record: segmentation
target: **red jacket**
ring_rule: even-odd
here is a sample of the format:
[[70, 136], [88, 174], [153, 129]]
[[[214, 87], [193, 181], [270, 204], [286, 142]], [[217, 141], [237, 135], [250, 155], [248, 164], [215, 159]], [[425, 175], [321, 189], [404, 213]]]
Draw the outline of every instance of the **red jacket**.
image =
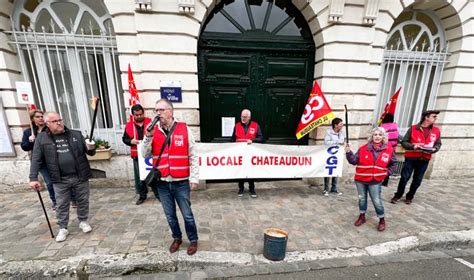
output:
[[[169, 144], [164, 149], [158, 165], [158, 168], [163, 178], [170, 175], [174, 178], [188, 178], [190, 174], [189, 146], [188, 133], [186, 123], [181, 122], [177, 122], [169, 141]], [[166, 136], [156, 125], [152, 141], [153, 165], [156, 166], [159, 154], [166, 139]]]
[[[140, 135], [142, 136], [140, 137], [136, 134], [138, 133], [134, 126], [135, 126], [135, 122], [133, 121], [134, 120], [130, 121], [126, 124], [125, 131], [130, 138], [140, 140], [138, 139], [143, 139], [144, 135]], [[138, 157], [137, 149], [137, 145], [131, 145], [130, 148], [130, 154], [132, 158], [134, 158]], [[146, 133], [145, 132], [145, 129], [151, 121], [151, 119], [147, 117], [146, 116], [143, 123], [143, 127], [142, 134]]]
[[[417, 128], [417, 125], [413, 125], [411, 128], [411, 137], [410, 142], [414, 145], [433, 147], [437, 141], [440, 137], [440, 131], [438, 127], [433, 126], [429, 132], [429, 134], [426, 138], [422, 130]], [[405, 158], [423, 158], [427, 160], [431, 160], [432, 154], [421, 150], [406, 150], [405, 154]]]
[[251, 121], [246, 134], [244, 128], [241, 122], [237, 122], [235, 126], [235, 128], [236, 142], [247, 142], [248, 139], [253, 140], [256, 138], [259, 126], [257, 122], [253, 121]]
[[368, 149], [368, 143], [359, 148], [359, 160], [356, 167], [355, 178], [353, 180], [363, 182], [370, 182], [375, 181], [379, 182], [383, 181], [388, 174], [387, 167], [391, 161], [393, 153], [393, 149], [390, 145], [386, 145], [386, 148], [380, 152], [377, 159], [374, 159], [373, 153]]

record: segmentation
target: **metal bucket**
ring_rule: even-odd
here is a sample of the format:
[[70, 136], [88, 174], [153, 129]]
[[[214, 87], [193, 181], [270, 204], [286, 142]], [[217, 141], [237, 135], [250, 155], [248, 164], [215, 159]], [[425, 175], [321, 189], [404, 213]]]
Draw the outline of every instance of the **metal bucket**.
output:
[[264, 232], [264, 244], [263, 253], [264, 257], [270, 260], [275, 261], [279, 261], [285, 258], [287, 242], [288, 238], [288, 232], [278, 228], [267, 228]]

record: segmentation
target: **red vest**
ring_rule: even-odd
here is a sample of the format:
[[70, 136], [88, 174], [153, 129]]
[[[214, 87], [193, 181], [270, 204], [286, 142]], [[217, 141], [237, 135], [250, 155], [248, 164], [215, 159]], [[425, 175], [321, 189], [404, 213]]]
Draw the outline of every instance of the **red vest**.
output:
[[258, 129], [258, 123], [253, 121], [251, 121], [246, 133], [245, 134], [244, 127], [241, 122], [236, 123], [235, 128], [236, 142], [247, 142], [248, 139], [253, 140], [256, 138]]
[[[132, 139], [143, 139], [144, 135], [143, 136], [142, 134], [139, 138], [138, 131], [134, 128], [135, 122], [133, 121], [129, 121], [126, 125], [125, 130], [128, 136]], [[135, 145], [131, 145], [130, 148], [130, 154], [132, 158], [134, 158], [138, 157], [137, 150], [137, 146]], [[145, 117], [143, 124], [143, 131], [142, 129], [143, 135], [145, 132], [145, 130], [148, 125], [151, 121], [151, 119], [147, 117]]]
[[[440, 138], [440, 131], [438, 127], [433, 126], [429, 133], [428, 137], [425, 138], [425, 136], [421, 128], [419, 130], [416, 125], [411, 126], [411, 137], [410, 142], [414, 145], [425, 145], [433, 147], [438, 139]], [[421, 150], [405, 150], [405, 158], [423, 158], [427, 160], [431, 160], [432, 154]]]
[[[175, 129], [170, 137], [169, 144], [164, 149], [159, 163], [158, 168], [163, 178], [170, 175], [174, 178], [188, 178], [190, 174], [190, 166], [189, 153], [188, 136], [187, 125], [183, 122], [177, 122]], [[166, 139], [166, 135], [156, 126], [154, 131], [152, 143], [153, 165], [156, 166], [160, 151]]]
[[356, 167], [355, 178], [353, 180], [363, 182], [370, 182], [375, 181], [379, 182], [383, 181], [388, 173], [386, 168], [391, 161], [393, 153], [393, 148], [387, 144], [385, 149], [380, 152], [376, 161], [373, 157], [373, 153], [368, 149], [368, 143], [359, 148], [359, 161]]

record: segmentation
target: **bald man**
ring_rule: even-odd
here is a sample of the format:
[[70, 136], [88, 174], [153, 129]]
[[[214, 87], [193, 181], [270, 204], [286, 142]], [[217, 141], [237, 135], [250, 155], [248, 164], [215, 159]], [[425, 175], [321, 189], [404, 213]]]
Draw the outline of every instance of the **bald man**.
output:
[[[246, 142], [247, 144], [251, 144], [254, 142], [259, 143], [263, 143], [263, 135], [260, 128], [259, 124], [256, 122], [251, 120], [251, 113], [249, 109], [244, 109], [241, 113], [241, 121], [236, 123], [231, 140], [233, 142]], [[238, 191], [238, 196], [242, 198], [244, 191], [244, 184], [246, 180], [249, 184], [249, 192], [252, 198], [256, 198], [257, 196], [255, 189], [254, 180], [250, 179], [247, 180], [242, 179], [238, 181], [239, 190]]]

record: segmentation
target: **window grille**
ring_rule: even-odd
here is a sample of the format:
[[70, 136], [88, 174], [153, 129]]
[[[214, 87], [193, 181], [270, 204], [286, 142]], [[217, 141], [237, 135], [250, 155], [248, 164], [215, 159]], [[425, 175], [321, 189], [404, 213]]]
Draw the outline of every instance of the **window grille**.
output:
[[12, 18], [11, 42], [17, 50], [24, 80], [31, 82], [37, 107], [47, 111], [58, 111], [69, 128], [81, 130], [86, 135], [91, 129], [93, 111], [90, 105], [90, 100], [93, 95], [100, 98], [100, 104], [94, 134], [94, 138], [101, 138], [110, 142], [116, 153], [124, 153], [128, 150], [121, 140], [124, 126], [127, 120], [119, 68], [117, 49], [114, 32], [110, 17], [101, 1], [77, 1], [73, 2], [53, 1], [21, 0], [16, 2]]
[[402, 88], [398, 100], [394, 118], [400, 127], [400, 131], [404, 133], [413, 124], [418, 122], [422, 112], [425, 110], [434, 108], [443, 70], [449, 55], [442, 26], [435, 16], [428, 12], [410, 11], [404, 13], [395, 21], [394, 26], [389, 34], [385, 50], [377, 98], [377, 105], [374, 111], [374, 123], [383, 111], [385, 105], [398, 88]]

